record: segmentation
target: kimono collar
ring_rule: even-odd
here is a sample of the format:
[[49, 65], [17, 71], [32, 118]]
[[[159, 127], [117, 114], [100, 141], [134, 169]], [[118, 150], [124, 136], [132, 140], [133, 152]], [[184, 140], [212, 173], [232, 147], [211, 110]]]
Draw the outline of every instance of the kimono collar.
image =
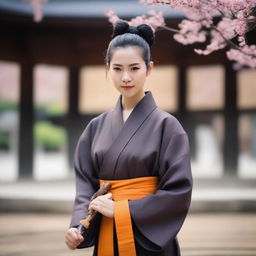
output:
[[102, 167], [100, 172], [102, 176], [101, 178], [110, 177], [114, 177], [117, 162], [120, 155], [123, 150], [145, 121], [156, 108], [157, 110], [157, 106], [150, 91], [147, 91], [144, 97], [138, 102], [124, 124], [122, 114], [122, 97], [121, 94], [116, 105], [112, 112], [110, 112], [111, 124], [112, 142], [108, 150], [104, 156]]
[[127, 126], [130, 127], [138, 125], [143, 122], [146, 118], [157, 106], [153, 97], [151, 91], [146, 91], [144, 97], [138, 102], [129, 116], [125, 123], [124, 124], [122, 113], [122, 95], [119, 96], [117, 103], [112, 113], [112, 124], [113, 138], [115, 138], [120, 132], [123, 128]]

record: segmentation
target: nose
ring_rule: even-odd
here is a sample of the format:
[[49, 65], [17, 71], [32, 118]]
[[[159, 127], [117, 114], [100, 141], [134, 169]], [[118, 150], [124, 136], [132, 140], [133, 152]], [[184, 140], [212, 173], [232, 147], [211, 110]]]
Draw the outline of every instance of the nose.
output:
[[125, 84], [126, 83], [131, 81], [131, 78], [128, 72], [126, 71], [124, 71], [122, 76], [122, 80]]

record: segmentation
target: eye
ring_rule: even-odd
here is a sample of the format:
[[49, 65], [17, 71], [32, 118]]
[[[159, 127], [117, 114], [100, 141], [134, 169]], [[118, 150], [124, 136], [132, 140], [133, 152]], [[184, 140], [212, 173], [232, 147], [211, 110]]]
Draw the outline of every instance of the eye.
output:
[[138, 70], [140, 68], [138, 67], [132, 67], [132, 70]]
[[122, 70], [118, 67], [114, 67], [113, 70], [118, 71]]

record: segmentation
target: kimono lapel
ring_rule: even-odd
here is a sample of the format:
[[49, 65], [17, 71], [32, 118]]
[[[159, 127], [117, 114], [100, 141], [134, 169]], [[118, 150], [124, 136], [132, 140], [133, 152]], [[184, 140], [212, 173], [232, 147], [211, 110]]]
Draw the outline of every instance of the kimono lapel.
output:
[[116, 105], [111, 114], [111, 127], [112, 141], [115, 141], [116, 138], [121, 131], [124, 125], [122, 114], [122, 97], [121, 94], [118, 100]]
[[112, 178], [115, 173], [115, 171], [119, 156], [125, 147], [129, 142], [136, 132], [153, 111], [157, 108], [156, 104], [150, 91], [149, 90], [141, 100], [135, 107], [128, 118], [124, 124], [122, 114], [122, 98], [121, 94], [115, 108], [112, 113], [111, 120], [111, 125], [113, 140], [113, 142], [106, 154], [104, 156], [101, 172], [104, 176], [104, 173], [112, 174]]

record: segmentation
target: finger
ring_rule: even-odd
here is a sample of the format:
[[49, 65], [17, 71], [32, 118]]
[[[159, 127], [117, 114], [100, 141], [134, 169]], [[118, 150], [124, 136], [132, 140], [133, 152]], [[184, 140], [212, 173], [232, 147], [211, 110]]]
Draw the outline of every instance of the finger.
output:
[[85, 239], [84, 238], [79, 230], [77, 229], [76, 231], [77, 235], [77, 239], [76, 240], [80, 242], [81, 242]]
[[77, 244], [75, 245], [78, 245], [82, 242], [84, 241], [84, 237], [81, 235], [79, 236], [78, 237], [75, 241]]
[[106, 194], [97, 198], [98, 199], [94, 201], [96, 202], [100, 202], [104, 203], [108, 200], [112, 200], [112, 195], [113, 194], [110, 193]]
[[89, 209], [96, 205], [97, 203], [97, 201], [92, 201], [89, 205]]
[[76, 244], [75, 243], [68, 240], [65, 241], [65, 242], [68, 248], [72, 250], [74, 250], [76, 248]]
[[76, 249], [76, 248], [84, 239], [79, 230], [75, 228], [72, 228], [68, 230], [65, 235], [65, 242], [68, 248], [72, 250]]
[[81, 238], [81, 234], [79, 230], [75, 228], [71, 229], [68, 233], [68, 238], [71, 242], [74, 241], [79, 241], [81, 240], [80, 236]]
[[65, 242], [66, 242], [66, 244], [69, 248], [73, 250], [77, 248], [77, 247], [84, 239], [84, 238], [77, 240], [72, 240], [71, 238], [71, 240], [67, 238]]
[[91, 210], [92, 206], [93, 206], [98, 203], [96, 202], [99, 201], [99, 197], [95, 199], [90, 202], [88, 209]]
[[77, 229], [76, 231], [78, 239], [80, 242], [84, 240], [84, 238], [80, 230]]
[[99, 203], [92, 203], [90, 207], [90, 210], [99, 211], [100, 208]]
[[108, 193], [104, 196], [108, 199], [112, 199], [113, 197], [114, 196], [110, 193]]
[[92, 201], [90, 203], [88, 208], [91, 208], [91, 206], [97, 204], [98, 200], [99, 202], [98, 198], [96, 199], [95, 199]]
[[76, 247], [79, 241], [77, 240], [75, 240], [71, 237], [67, 237], [66, 239], [66, 243], [68, 246], [69, 247], [73, 249]]
[[107, 193], [107, 194], [99, 196], [95, 199], [91, 202], [106, 200], [104, 199], [111, 199], [112, 198], [112, 194], [111, 193]]

